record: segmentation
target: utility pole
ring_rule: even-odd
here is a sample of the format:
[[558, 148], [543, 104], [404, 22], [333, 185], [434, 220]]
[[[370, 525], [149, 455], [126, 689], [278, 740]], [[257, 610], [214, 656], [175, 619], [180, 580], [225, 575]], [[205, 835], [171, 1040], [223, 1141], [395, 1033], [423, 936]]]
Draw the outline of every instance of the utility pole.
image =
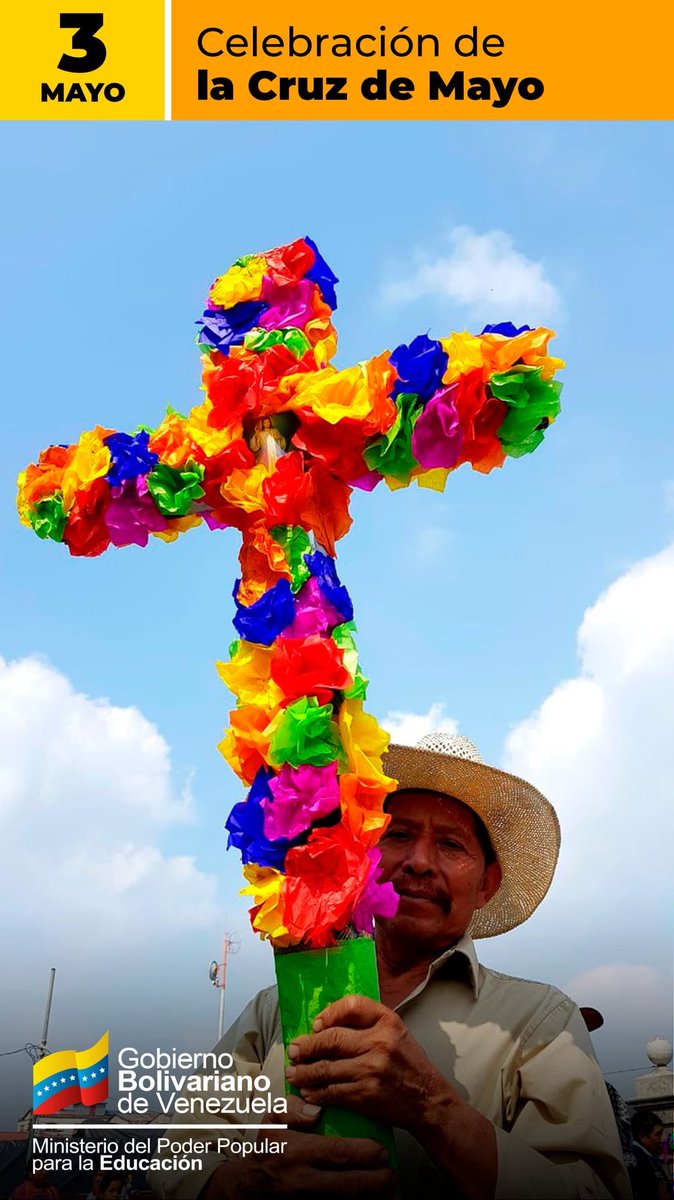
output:
[[224, 1033], [225, 994], [227, 962], [229, 955], [236, 953], [240, 949], [241, 941], [240, 936], [236, 933], [224, 933], [222, 961], [213, 960], [209, 968], [209, 978], [214, 987], [218, 988], [220, 993], [219, 997], [218, 1028], [217, 1041], [220, 1041]]

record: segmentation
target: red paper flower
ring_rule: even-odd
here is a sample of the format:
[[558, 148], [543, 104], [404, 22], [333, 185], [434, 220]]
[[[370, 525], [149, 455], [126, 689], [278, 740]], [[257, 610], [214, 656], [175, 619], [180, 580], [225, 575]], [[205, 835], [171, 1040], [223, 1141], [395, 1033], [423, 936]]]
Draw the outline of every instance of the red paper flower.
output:
[[335, 544], [350, 528], [352, 521], [347, 510], [352, 488], [333, 476], [321, 463], [313, 463], [307, 470], [302, 452], [293, 450], [278, 462], [274, 474], [262, 484], [267, 524], [270, 528], [276, 525], [300, 525], [305, 529], [314, 533], [321, 547], [331, 556], [335, 556]]
[[284, 863], [285, 878], [283, 890], [283, 921], [292, 939], [317, 947], [322, 947], [334, 944], [334, 934], [345, 928], [355, 905], [366, 884], [370, 868], [370, 860], [364, 847], [342, 823], [331, 827], [315, 830], [306, 844], [289, 850]]
[[344, 665], [342, 651], [330, 637], [324, 638], [317, 634], [302, 638], [281, 638], [277, 643], [271, 665], [271, 676], [283, 693], [285, 705], [305, 696], [315, 696], [320, 706], [331, 702], [335, 691], [348, 690], [353, 684], [353, 679]]
[[264, 526], [258, 522], [249, 526], [245, 532], [239, 558], [242, 573], [242, 577], [237, 598], [241, 604], [250, 605], [254, 603], [282, 578], [291, 579], [292, 575], [283, 550], [279, 543], [274, 540]]
[[205, 470], [202, 486], [204, 493], [203, 501], [213, 512], [214, 517], [222, 524], [238, 528], [243, 532], [248, 528], [252, 520], [252, 515], [224, 500], [221, 491], [221, 486], [234, 470], [250, 470], [255, 464], [255, 458], [244, 440], [240, 438], [235, 440], [216, 456], [203, 458]]
[[336, 542], [346, 534], [352, 525], [352, 519], [348, 511], [349, 500], [352, 490], [349, 486], [337, 479], [319, 463], [315, 463], [310, 470], [313, 482], [313, 491], [301, 514], [303, 526], [314, 533], [320, 546], [333, 558], [336, 553]]
[[464, 440], [457, 466], [469, 461], [476, 470], [487, 473], [494, 467], [503, 465], [505, 454], [496, 435], [507, 414], [507, 405], [489, 394], [484, 382], [481, 369], [476, 369], [460, 377], [452, 387], [454, 401], [464, 435]]
[[315, 254], [303, 239], [298, 240], [269, 252], [265, 255], [267, 267], [266, 273], [275, 285], [280, 286], [294, 283], [302, 279], [315, 263]]
[[[300, 360], [283, 344], [267, 347], [263, 354], [257, 354], [240, 347], [233, 348], [229, 356], [223, 359], [214, 367], [208, 363], [203, 374], [203, 381], [213, 406], [208, 418], [208, 424], [215, 428], [226, 428], [246, 418], [255, 419], [278, 412], [282, 406], [279, 394], [281, 381], [316, 370], [312, 352], [308, 350]], [[293, 387], [291, 381], [286, 387], [290, 396]]]
[[349, 484], [365, 476], [369, 471], [363, 457], [366, 436], [360, 422], [344, 419], [335, 425], [313, 418], [310, 412], [301, 410], [297, 414], [300, 419], [300, 425], [292, 437], [292, 444], [308, 453], [314, 461], [320, 461], [330, 472], [333, 476]]
[[105, 519], [105, 512], [111, 497], [110, 487], [103, 477], [99, 477], [93, 481], [89, 487], [76, 492], [73, 504], [69, 513], [63, 539], [72, 555], [92, 557], [100, 555], [109, 547], [111, 539]]

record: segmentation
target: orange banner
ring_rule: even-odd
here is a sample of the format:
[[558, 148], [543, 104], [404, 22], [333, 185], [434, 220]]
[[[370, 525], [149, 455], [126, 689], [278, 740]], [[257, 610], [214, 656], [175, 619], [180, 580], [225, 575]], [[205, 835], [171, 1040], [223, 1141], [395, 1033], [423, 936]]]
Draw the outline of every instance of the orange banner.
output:
[[423, 0], [411, 7], [396, 0], [384, 6], [347, 1], [333, 8], [298, 0], [284, 6], [262, 0], [252, 8], [228, 6], [208, 0], [196, 6], [189, 0], [173, 0], [173, 118], [194, 120], [405, 119], [411, 120], [670, 119], [674, 114], [674, 97], [669, 81], [669, 51], [673, 22], [671, 6], [649, 3], [625, 11], [578, 2], [555, 5], [508, 6], [488, 0], [443, 5]]

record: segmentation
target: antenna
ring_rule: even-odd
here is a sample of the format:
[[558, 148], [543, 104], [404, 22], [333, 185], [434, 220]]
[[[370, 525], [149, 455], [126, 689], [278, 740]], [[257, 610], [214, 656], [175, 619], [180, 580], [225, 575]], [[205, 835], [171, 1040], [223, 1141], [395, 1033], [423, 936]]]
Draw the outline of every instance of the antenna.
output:
[[51, 968], [46, 1003], [42, 1037], [38, 1049], [38, 1059], [42, 1059], [46, 1054], [48, 1031], [55, 979], [56, 968]]
[[213, 986], [219, 989], [218, 1035], [216, 1039], [219, 1043], [224, 1033], [224, 1016], [227, 961], [229, 956], [238, 952], [241, 945], [241, 939], [239, 934], [235, 932], [224, 934], [222, 961], [218, 963], [216, 959], [212, 961], [208, 969], [208, 976]]

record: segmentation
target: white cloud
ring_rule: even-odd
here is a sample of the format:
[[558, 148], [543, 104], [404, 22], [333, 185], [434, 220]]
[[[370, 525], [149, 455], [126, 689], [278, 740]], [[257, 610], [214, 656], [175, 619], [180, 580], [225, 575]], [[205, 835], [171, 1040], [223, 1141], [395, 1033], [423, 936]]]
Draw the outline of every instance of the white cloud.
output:
[[[206, 964], [221, 944], [223, 915], [218, 906], [216, 878], [203, 872], [189, 853], [167, 853], [161, 842], [177, 826], [184, 835], [194, 831], [189, 793], [174, 783], [169, 746], [155, 726], [135, 707], [122, 707], [78, 693], [62, 673], [35, 657], [9, 663], [0, 659], [0, 909], [6, 917], [3, 930], [3, 1050], [39, 1039], [48, 967], [57, 966], [56, 986], [48, 1048], [89, 1045], [108, 1027], [115, 1045], [212, 1045], [217, 1001], [206, 979]], [[4, 1061], [0, 1122], [13, 1122], [26, 1107], [30, 1084], [28, 1058], [18, 1055]], [[260, 972], [249, 957], [246, 996]], [[240, 1004], [243, 981], [234, 979], [233, 1005]]]
[[104, 699], [92, 699], [76, 692], [64, 675], [35, 657], [11, 663], [0, 660], [0, 820], [14, 823], [16, 808], [28, 805], [41, 822], [59, 823], [84, 807], [95, 812], [99, 829], [133, 816], [136, 826], [138, 820], [163, 823], [186, 817], [190, 809], [189, 789], [185, 788], [179, 796], [172, 790], [169, 748], [154, 725], [135, 707], [116, 707]]
[[516, 248], [512, 237], [504, 231], [494, 230], [481, 234], [466, 226], [457, 226], [449, 233], [450, 253], [433, 258], [420, 253], [408, 277], [389, 284], [384, 290], [384, 299], [395, 304], [428, 297], [449, 300], [465, 309], [470, 317], [486, 323], [505, 320], [538, 324], [559, 314], [561, 302], [557, 288], [547, 277], [543, 263], [528, 258]]
[[647, 1056], [646, 1042], [652, 1037], [661, 1036], [671, 1040], [672, 982], [666, 974], [649, 965], [627, 962], [611, 962], [591, 968], [568, 980], [563, 989], [580, 1005], [597, 1008], [604, 1017], [604, 1025], [591, 1036], [606, 1075], [627, 1100], [635, 1096], [635, 1078], [650, 1074], [653, 1068]]
[[[0, 894], [3, 910], [9, 912], [20, 894], [23, 938], [28, 936], [31, 923], [40, 928], [47, 910], [53, 923], [76, 916], [86, 896], [87, 916], [98, 921], [101, 938], [128, 936], [135, 930], [147, 937], [154, 926], [169, 918], [174, 928], [209, 923], [215, 916], [215, 881], [202, 873], [189, 856], [165, 856], [156, 841], [164, 827], [189, 816], [192, 804], [187, 789], [177, 792], [173, 783], [169, 747], [155, 726], [136, 708], [115, 706], [105, 699], [92, 699], [76, 691], [64, 675], [36, 657], [9, 663], [0, 658]], [[138, 921], [139, 910], [143, 913], [142, 931]]]
[[420, 714], [410, 712], [394, 711], [388, 713], [381, 722], [384, 729], [390, 734], [393, 743], [408, 745], [414, 745], [426, 734], [438, 731], [450, 733], [456, 733], [458, 729], [457, 722], [444, 714], [445, 705], [440, 702], [434, 702], [426, 713]]
[[631, 963], [612, 963], [595, 967], [571, 978], [563, 988], [579, 1006], [590, 1006], [598, 1009], [604, 1017], [607, 1030], [619, 1033], [639, 1023], [642, 1033], [641, 1051], [646, 1039], [652, 1036], [671, 1037], [671, 1005], [667, 999], [672, 986], [663, 974], [651, 966]]
[[579, 911], [584, 903], [612, 904], [624, 924], [636, 921], [651, 897], [666, 905], [671, 889], [669, 865], [664, 847], [671, 836], [674, 704], [674, 545], [636, 564], [613, 583], [585, 613], [578, 634], [579, 674], [559, 684], [532, 715], [517, 725], [506, 739], [504, 767], [531, 780], [549, 796], [559, 811], [564, 839], [559, 876], [573, 892]]

